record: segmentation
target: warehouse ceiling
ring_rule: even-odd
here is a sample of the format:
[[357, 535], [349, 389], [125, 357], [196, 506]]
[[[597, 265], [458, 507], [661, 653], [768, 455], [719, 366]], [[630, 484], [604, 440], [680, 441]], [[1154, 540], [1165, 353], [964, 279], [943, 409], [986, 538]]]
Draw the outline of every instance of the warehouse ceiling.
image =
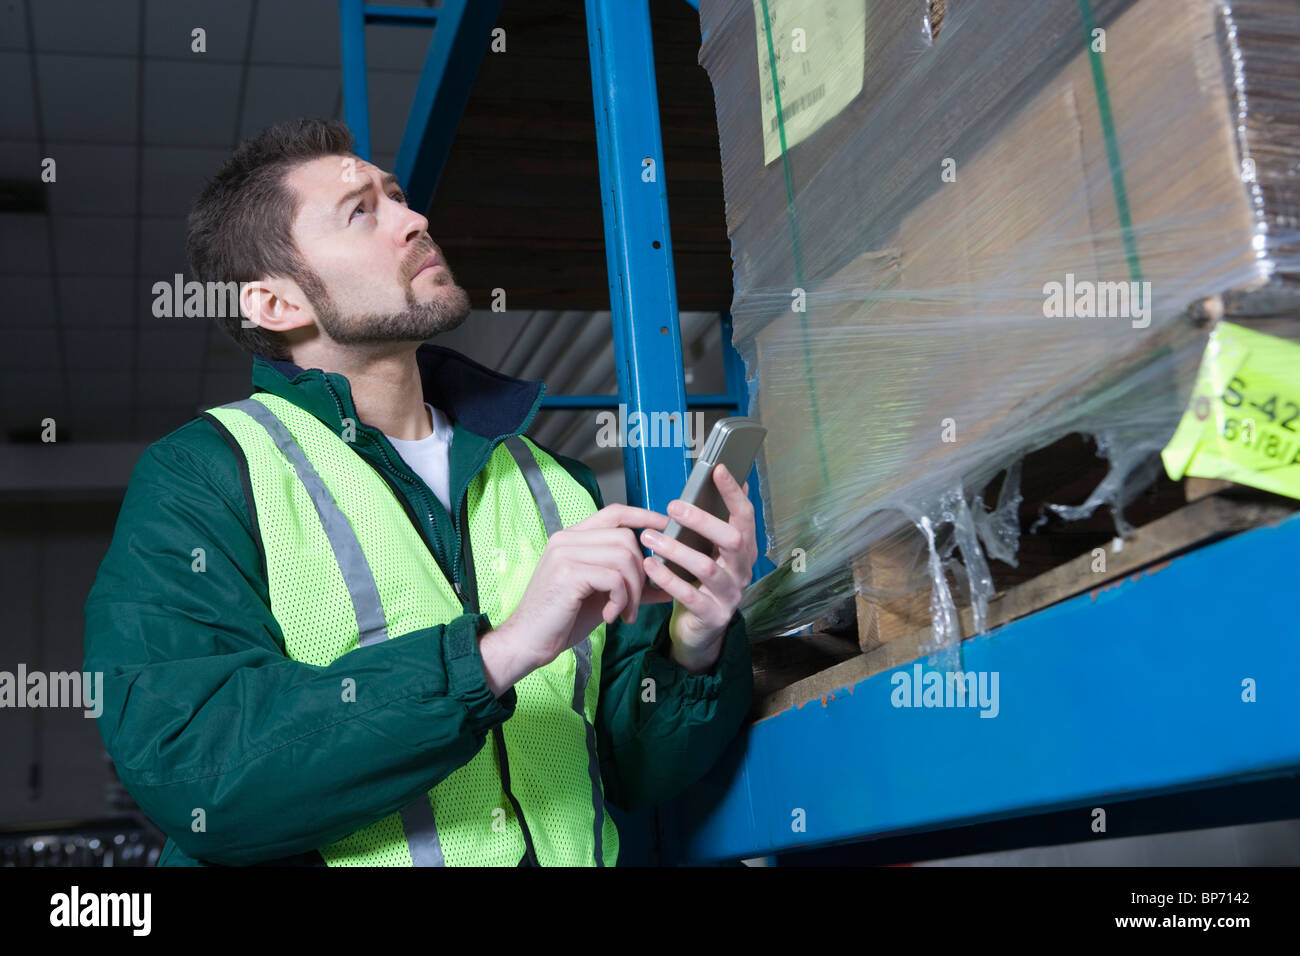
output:
[[[0, 442], [38, 442], [42, 419], [55, 418], [60, 442], [149, 442], [186, 422], [198, 409], [248, 394], [250, 361], [208, 320], [152, 316], [152, 285], [187, 272], [183, 226], [192, 199], [237, 143], [279, 118], [342, 115], [338, 4], [320, 0], [0, 0], [0, 78], [7, 106], [0, 114], [0, 178], [9, 181], [0, 223]], [[583, 8], [579, 0], [506, 0], [498, 24], [507, 30], [507, 52], [486, 56], [429, 214], [430, 230], [477, 309], [464, 326], [438, 340], [506, 373], [545, 379], [550, 394], [615, 391], [592, 101]], [[695, 59], [699, 44], [698, 15], [682, 0], [652, 0], [675, 259], [682, 316], [692, 391], [723, 390], [714, 313], [730, 304], [731, 275], [711, 85]], [[429, 41], [428, 28], [370, 26], [366, 38], [374, 161], [391, 169]], [[571, 411], [539, 419], [539, 439], [572, 454], [591, 442]], [[507, 288], [509, 313], [486, 312], [493, 287]], [[191, 30], [206, 30], [206, 53], [191, 53]], [[42, 160], [56, 160], [57, 181], [40, 183]]]

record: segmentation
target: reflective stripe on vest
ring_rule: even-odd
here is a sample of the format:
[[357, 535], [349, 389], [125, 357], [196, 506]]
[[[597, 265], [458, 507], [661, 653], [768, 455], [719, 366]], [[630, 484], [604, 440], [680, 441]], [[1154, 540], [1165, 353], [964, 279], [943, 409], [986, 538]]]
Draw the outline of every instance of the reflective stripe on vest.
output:
[[[230, 430], [246, 452], [266, 553], [314, 538], [317, 550], [328, 553], [339, 580], [331, 589], [329, 575], [305, 553], [300, 562], [275, 551], [274, 567], [289, 576], [302, 564], [308, 576], [323, 583], [309, 592], [344, 599], [355, 620], [355, 647], [398, 636], [464, 613], [450, 586], [389, 487], [342, 439], [304, 410], [267, 392], [211, 411]], [[576, 647], [516, 684], [519, 702], [514, 715], [501, 727], [511, 739], [510, 762], [515, 778], [528, 781], [523, 804], [542, 864], [605, 863], [607, 842], [612, 860], [617, 854], [617, 831], [605, 810], [593, 717], [597, 702], [587, 693], [605, 636], [603, 624]], [[487, 743], [473, 759], [401, 811], [321, 850], [330, 865], [392, 863], [434, 866], [450, 863], [515, 862], [522, 847], [522, 829], [501, 826], [506, 811], [499, 779], [489, 775], [494, 755]], [[555, 461], [520, 437], [505, 440], [470, 486], [468, 532], [481, 552], [483, 535], [513, 534], [520, 539], [513, 555], [496, 546], [488, 568], [475, 559], [477, 576], [487, 581], [492, 607], [482, 608], [492, 621], [502, 620], [517, 603], [548, 536], [564, 526], [552, 487], [564, 492], [569, 524], [595, 511], [590, 496]], [[324, 652], [310, 640], [324, 619], [337, 627], [342, 608], [325, 617], [308, 612], [309, 627], [293, 628], [300, 592], [271, 583], [272, 610], [282, 605], [291, 621], [284, 628], [289, 656], [325, 664], [347, 651], [337, 632]], [[571, 676], [573, 683], [564, 708], [581, 720], [582, 744], [570, 747], [571, 763], [557, 773], [569, 735], [555, 713], [556, 683]], [[575, 776], [584, 777], [591, 823], [590, 850], [575, 847], [568, 822], [575, 818]], [[526, 534], [519, 492], [531, 492], [540, 526]], [[320, 534], [300, 533], [303, 496], [318, 519]], [[409, 605], [411, 594], [428, 595], [427, 605], [391, 621], [393, 606]], [[381, 560], [381, 586], [366, 555], [384, 554], [390, 548], [402, 553], [398, 562]], [[452, 819], [453, 843], [446, 853], [436, 818]], [[374, 505], [359, 522], [354, 496], [369, 495]], [[279, 456], [279, 474], [266, 453], [266, 438]], [[482, 826], [506, 837], [484, 838]], [[403, 842], [405, 853], [396, 854], [393, 839]], [[291, 630], [310, 639], [290, 642]], [[484, 808], [492, 810], [491, 819], [477, 819]], [[276, 521], [291, 523], [288, 530], [275, 528]], [[511, 475], [524, 481], [514, 492]], [[341, 486], [349, 491], [342, 499], [335, 498]]]
[[[591, 669], [590, 660], [591, 647], [590, 638], [586, 638], [573, 648], [577, 661], [573, 705], [576, 712], [584, 718], [588, 752], [588, 770], [592, 783], [594, 814], [594, 838], [596, 866], [603, 866], [601, 832], [604, 814], [603, 791], [600, 775], [594, 726], [585, 719], [584, 700]], [[532, 493], [548, 537], [563, 527], [555, 501], [542, 475], [535, 457], [519, 436], [511, 436], [505, 443], [520, 469]]]

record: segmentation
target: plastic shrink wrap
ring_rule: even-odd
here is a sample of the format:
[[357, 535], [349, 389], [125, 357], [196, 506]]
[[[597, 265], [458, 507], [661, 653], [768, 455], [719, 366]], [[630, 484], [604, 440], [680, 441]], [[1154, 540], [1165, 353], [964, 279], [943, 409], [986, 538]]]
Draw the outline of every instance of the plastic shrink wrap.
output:
[[743, 608], [758, 640], [805, 626], [852, 591], [851, 561], [876, 547], [912, 543], [912, 586], [931, 588], [934, 646], [959, 637], [945, 568], [964, 584], [977, 614], [994, 589], [989, 559], [1013, 562], [1019, 534], [1016, 464], [1027, 454], [1075, 431], [1093, 436], [1111, 471], [1086, 502], [1056, 511], [1070, 520], [1109, 504], [1123, 533], [1123, 504], [1159, 473], [1159, 454], [1180, 421], [1213, 322], [1223, 315], [1278, 335], [1299, 339], [1300, 297], [1300, 2], [1292, 0], [701, 0], [701, 60], [714, 86], [734, 272], [734, 341], [746, 364], [752, 414], [770, 430], [758, 465], [773, 572], [749, 588]]

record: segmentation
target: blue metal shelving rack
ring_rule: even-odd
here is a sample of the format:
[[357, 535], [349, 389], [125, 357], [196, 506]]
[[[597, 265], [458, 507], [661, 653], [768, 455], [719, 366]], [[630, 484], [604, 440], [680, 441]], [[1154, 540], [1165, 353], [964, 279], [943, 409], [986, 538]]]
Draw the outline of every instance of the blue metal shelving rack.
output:
[[[649, 11], [647, 0], [587, 0], [586, 8], [618, 387], [617, 398], [603, 395], [546, 396], [543, 408], [608, 408], [623, 404], [628, 412], [684, 414], [687, 409], [724, 409], [745, 415], [748, 404], [742, 361], [732, 346], [730, 318], [725, 313], [720, 324], [727, 388], [724, 393], [687, 395], [685, 390]], [[340, 0], [344, 111], [360, 157], [370, 159], [370, 146], [364, 30], [367, 24], [435, 27], [394, 169], [412, 206], [423, 209], [431, 201], [457, 126], [501, 6], [501, 0], [447, 0], [437, 9], [371, 5], [359, 0]], [[626, 447], [624, 457], [629, 503], [662, 510], [683, 488], [689, 470], [686, 450], [675, 446]], [[754, 571], [760, 576], [773, 568], [766, 556], [757, 473], [748, 479], [759, 522], [760, 557]], [[655, 176], [648, 183], [641, 178], [646, 162], [654, 162]]]
[[[1295, 615], [1295, 556], [1300, 553], [1300, 514], [1271, 527], [1264, 526], [1194, 551], [1090, 594], [1084, 594], [959, 645], [961, 649], [917, 662], [924, 671], [949, 669], [999, 674], [996, 718], [982, 718], [979, 708], [901, 708], [890, 697], [917, 665], [903, 665], [752, 725], [714, 773], [679, 804], [671, 857], [699, 862], [765, 855], [856, 839], [912, 833], [1072, 808], [1107, 808], [1137, 798], [1300, 774], [1300, 624]], [[1091, 838], [1086, 811], [1080, 818], [1079, 840]], [[1246, 701], [1248, 681], [1253, 681], [1254, 702]]]
[[[890, 835], [935, 830], [1053, 810], [1110, 806], [1137, 798], [1300, 773], [1300, 623], [1292, 607], [1295, 556], [1300, 553], [1300, 515], [1177, 557], [1162, 569], [1056, 605], [933, 657], [883, 673], [748, 727], [714, 771], [664, 815], [660, 837], [669, 863], [721, 862]], [[594, 98], [620, 403], [632, 410], [684, 412], [689, 407], [747, 408], [745, 377], [723, 316], [727, 393], [687, 397], [684, 386], [648, 0], [585, 0]], [[440, 10], [382, 7], [342, 0], [345, 112], [363, 157], [369, 152], [363, 33], [365, 23], [438, 23], [395, 169], [414, 204], [430, 200], [501, 0], [446, 0]], [[998, 674], [998, 716], [985, 720], [977, 708], [900, 708], [890, 704], [898, 676], [916, 667]], [[624, 448], [629, 501], [662, 510], [686, 481], [687, 463], [681, 448]], [[546, 407], [610, 407], [609, 396], [548, 397]], [[653, 183], [640, 178], [646, 158], [657, 165]], [[1244, 700], [1246, 681], [1254, 681], [1254, 701]], [[750, 484], [759, 514], [758, 483], [751, 474]]]

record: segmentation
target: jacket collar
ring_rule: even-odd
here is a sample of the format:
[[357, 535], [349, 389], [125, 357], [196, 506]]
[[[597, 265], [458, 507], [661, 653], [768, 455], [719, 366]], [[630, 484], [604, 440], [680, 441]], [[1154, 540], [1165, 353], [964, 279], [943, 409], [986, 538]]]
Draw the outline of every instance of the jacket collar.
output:
[[[417, 349], [416, 355], [425, 401], [445, 412], [455, 424], [492, 442], [525, 431], [535, 417], [546, 388], [541, 381], [513, 378], [488, 368], [451, 349], [425, 343]], [[344, 417], [352, 418], [360, 426], [347, 377], [339, 373], [303, 368], [290, 362], [255, 357], [252, 380], [255, 390], [267, 390], [297, 404], [337, 431], [342, 430]]]

